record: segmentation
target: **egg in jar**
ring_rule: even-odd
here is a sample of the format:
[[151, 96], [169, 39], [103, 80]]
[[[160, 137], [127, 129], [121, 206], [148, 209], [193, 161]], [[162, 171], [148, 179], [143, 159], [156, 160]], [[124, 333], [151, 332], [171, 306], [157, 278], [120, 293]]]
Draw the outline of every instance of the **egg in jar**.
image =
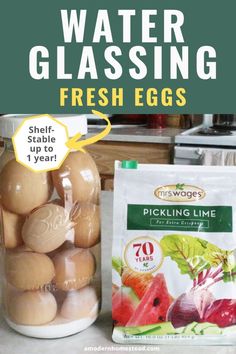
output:
[[54, 185], [59, 195], [62, 199], [70, 201], [71, 203], [78, 202], [82, 203], [90, 201], [96, 204], [99, 202], [100, 186], [100, 177], [95, 163], [91, 156], [87, 153], [78, 151], [76, 152], [71, 152], [66, 159], [62, 165], [58, 170], [52, 172], [52, 176]]
[[74, 248], [63, 251], [59, 253], [53, 257], [53, 261], [55, 268], [55, 275], [54, 282], [57, 288], [66, 291], [79, 289], [89, 284], [95, 272], [96, 268], [95, 259], [93, 255], [89, 250], [85, 249]]
[[27, 291], [15, 293], [11, 296], [8, 297], [8, 304], [7, 306], [9, 315], [11, 320], [18, 324], [25, 325], [41, 325], [46, 324], [50, 322], [55, 318], [57, 311], [57, 305], [56, 301], [54, 297], [50, 292], [46, 291]]
[[23, 244], [23, 241], [21, 236], [21, 232], [23, 224], [24, 224], [25, 218], [24, 216], [15, 214], [8, 211], [2, 208], [2, 213], [3, 233], [4, 237], [3, 238], [3, 242], [5, 247], [8, 248], [15, 248]]
[[52, 260], [48, 256], [28, 251], [29, 252], [15, 252], [11, 251], [6, 253], [5, 264], [6, 279], [10, 284], [18, 289], [25, 290], [36, 290], [51, 282], [55, 274], [54, 266]]
[[66, 297], [62, 305], [61, 310], [61, 315], [65, 318], [72, 320], [76, 320], [89, 317], [93, 318], [98, 314], [99, 306], [99, 300], [95, 289], [91, 286], [87, 286], [79, 290], [73, 291], [68, 292]]
[[46, 204], [33, 212], [27, 219], [23, 227], [22, 232], [22, 237], [26, 245], [30, 248], [36, 252], [43, 253], [48, 253], [58, 248], [65, 242], [67, 233], [71, 227], [71, 223], [69, 219], [69, 213], [62, 207], [58, 205], [54, 204]]
[[89, 203], [83, 203], [82, 205], [78, 204], [74, 209], [71, 218], [73, 222], [74, 226], [74, 241], [76, 247], [85, 248], [89, 248], [95, 246], [100, 240], [100, 208], [98, 205]]
[[20, 164], [14, 159], [8, 162], [4, 167], [0, 174], [0, 202], [4, 207], [4, 208], [13, 213], [23, 215], [29, 214], [33, 209], [38, 207], [47, 202], [50, 198], [52, 191], [52, 182], [49, 173], [35, 173]]

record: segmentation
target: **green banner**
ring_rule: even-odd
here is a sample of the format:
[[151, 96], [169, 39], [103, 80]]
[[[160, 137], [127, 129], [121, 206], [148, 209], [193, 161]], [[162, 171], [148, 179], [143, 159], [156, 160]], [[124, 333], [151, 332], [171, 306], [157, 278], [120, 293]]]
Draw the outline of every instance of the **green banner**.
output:
[[232, 211], [232, 207], [226, 206], [203, 206], [173, 205], [169, 206], [165, 205], [133, 205], [128, 205], [127, 220], [127, 230], [156, 230], [179, 231], [188, 231], [224, 233], [233, 231]]
[[236, 112], [235, 88], [236, 76], [235, 65], [236, 61], [235, 22], [236, 4], [235, 0], [220, 1], [214, 0], [201, 1], [181, 0], [147, 0], [143, 1], [121, 0], [117, 2], [108, 0], [90, 1], [86, 0], [54, 1], [25, 1], [2, 0], [0, 7], [0, 29], [1, 37], [0, 75], [1, 81], [0, 112], [34, 113], [86, 113], [96, 109], [104, 113], [230, 113]]

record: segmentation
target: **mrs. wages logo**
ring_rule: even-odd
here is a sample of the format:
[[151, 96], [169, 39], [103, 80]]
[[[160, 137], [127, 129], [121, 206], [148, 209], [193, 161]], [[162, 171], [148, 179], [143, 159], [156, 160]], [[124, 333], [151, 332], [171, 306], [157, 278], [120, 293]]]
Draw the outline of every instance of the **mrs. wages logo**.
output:
[[178, 184], [174, 185], [170, 185], [162, 186], [156, 189], [154, 193], [156, 197], [162, 200], [173, 202], [192, 202], [200, 200], [204, 198], [206, 194], [204, 190], [200, 188], [195, 186], [178, 183]]

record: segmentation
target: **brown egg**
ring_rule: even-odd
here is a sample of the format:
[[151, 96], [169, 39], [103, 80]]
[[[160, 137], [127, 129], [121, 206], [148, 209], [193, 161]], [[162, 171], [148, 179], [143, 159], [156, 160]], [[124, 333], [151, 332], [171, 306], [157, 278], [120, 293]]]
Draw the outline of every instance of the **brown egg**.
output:
[[47, 202], [50, 198], [52, 191], [52, 186], [50, 176], [48, 173], [35, 173], [20, 164], [15, 161], [17, 160], [10, 160], [5, 166], [2, 171], [0, 175], [0, 200], [3, 206], [8, 210], [14, 213], [18, 214], [25, 215], [29, 213], [35, 208]]
[[5, 269], [7, 281], [12, 285], [19, 289], [24, 290], [36, 290], [49, 283], [53, 278], [55, 274], [55, 271], [53, 263], [49, 257], [43, 254], [39, 254], [31, 252], [9, 252], [6, 254], [5, 265]]
[[4, 240], [4, 246], [7, 248], [14, 248], [19, 246], [23, 244], [23, 241], [21, 236], [21, 232], [23, 224], [25, 220], [25, 217], [10, 212], [4, 209], [2, 209], [3, 230]]
[[100, 240], [100, 207], [95, 204], [90, 204], [81, 204], [73, 215], [72, 220], [74, 224], [75, 238], [75, 246], [82, 248], [87, 248], [92, 247], [97, 244]]
[[58, 205], [50, 204], [46, 204], [32, 213], [27, 219], [23, 227], [22, 232], [22, 237], [26, 245], [36, 252], [43, 253], [47, 253], [52, 251], [56, 249], [64, 243], [66, 239], [66, 235], [68, 231], [72, 226], [70, 221], [68, 212], [62, 207]]
[[54, 297], [50, 292], [38, 291], [27, 291], [25, 292], [20, 292], [16, 294], [9, 298], [8, 308], [8, 312], [11, 320], [18, 324], [25, 325], [41, 325], [46, 324], [50, 322], [55, 318], [57, 311], [57, 305], [56, 301]]
[[65, 318], [72, 320], [76, 320], [90, 317], [94, 317], [98, 315], [99, 307], [99, 300], [95, 289], [91, 286], [87, 286], [77, 291], [72, 291], [68, 292], [65, 300], [62, 305], [61, 311], [61, 315]]
[[66, 291], [74, 289], [79, 289], [89, 284], [95, 272], [95, 260], [93, 255], [89, 250], [74, 248], [62, 252], [56, 255], [53, 259], [56, 274], [54, 280], [56, 287], [62, 290]]
[[68, 200], [72, 202], [86, 202], [91, 201], [97, 204], [99, 199], [100, 189], [100, 177], [95, 163], [91, 156], [87, 153], [79, 152], [71, 152], [65, 161], [62, 165], [58, 170], [52, 172], [53, 181], [58, 193], [62, 199]]

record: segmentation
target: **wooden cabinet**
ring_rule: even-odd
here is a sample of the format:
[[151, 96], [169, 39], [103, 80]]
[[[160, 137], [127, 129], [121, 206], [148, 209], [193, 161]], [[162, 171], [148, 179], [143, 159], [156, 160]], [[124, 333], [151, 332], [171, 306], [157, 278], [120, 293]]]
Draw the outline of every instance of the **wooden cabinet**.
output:
[[92, 155], [98, 167], [101, 176], [102, 188], [104, 190], [113, 190], [114, 164], [114, 160], [136, 160], [140, 163], [167, 164], [171, 163], [172, 149], [172, 145], [168, 144], [140, 143], [114, 142], [108, 141], [102, 141], [87, 147], [87, 151]]

